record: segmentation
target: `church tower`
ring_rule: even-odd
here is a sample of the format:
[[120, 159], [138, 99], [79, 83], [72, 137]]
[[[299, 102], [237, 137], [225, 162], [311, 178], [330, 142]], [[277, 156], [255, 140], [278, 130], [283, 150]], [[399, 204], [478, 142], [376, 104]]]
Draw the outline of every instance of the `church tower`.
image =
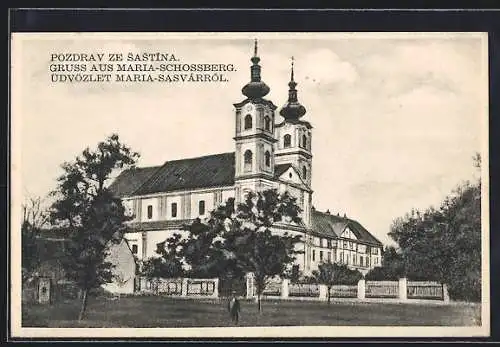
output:
[[239, 103], [234, 104], [235, 110], [235, 171], [236, 201], [240, 201], [246, 191], [259, 191], [273, 188], [274, 166], [274, 145], [277, 140], [274, 135], [275, 119], [275, 111], [277, 107], [271, 101], [264, 99], [271, 89], [261, 80], [261, 67], [259, 61], [257, 41], [255, 39], [254, 54], [251, 60], [251, 81], [242, 88], [242, 92], [246, 99]]
[[294, 79], [294, 62], [292, 56], [291, 73], [290, 82], [288, 83], [289, 89], [287, 102], [280, 111], [280, 115], [284, 118], [284, 121], [276, 125], [276, 129], [275, 133], [278, 141], [276, 145], [275, 160], [275, 164], [290, 164], [296, 169], [305, 185], [311, 189], [312, 154], [311, 151], [312, 127], [310, 123], [299, 119], [305, 115], [306, 111], [305, 107], [299, 103], [296, 88], [297, 84]]

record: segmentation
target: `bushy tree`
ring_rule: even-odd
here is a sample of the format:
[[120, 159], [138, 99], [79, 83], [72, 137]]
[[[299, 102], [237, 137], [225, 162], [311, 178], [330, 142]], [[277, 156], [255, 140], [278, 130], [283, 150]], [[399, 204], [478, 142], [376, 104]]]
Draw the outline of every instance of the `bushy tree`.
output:
[[376, 267], [371, 270], [366, 274], [365, 279], [370, 280], [397, 280], [402, 277], [406, 276], [406, 272], [404, 262], [402, 255], [397, 251], [395, 247], [391, 246], [386, 246], [383, 252], [382, 257], [382, 263], [380, 267]]
[[271, 228], [275, 223], [282, 222], [300, 224], [300, 209], [296, 203], [296, 199], [287, 193], [279, 194], [277, 190], [273, 189], [255, 193], [250, 191], [243, 202], [235, 206], [234, 199], [230, 199], [223, 205], [213, 211], [208, 221], [204, 223], [198, 220], [186, 228], [189, 237], [171, 243], [171, 247], [175, 248], [179, 247], [182, 258], [190, 267], [190, 274], [224, 277], [239, 277], [250, 272], [254, 274], [259, 312], [262, 310], [261, 295], [272, 277], [284, 275], [298, 252], [294, 247], [300, 240], [300, 236], [292, 236], [287, 233], [278, 235], [271, 232]]
[[111, 244], [121, 242], [123, 234], [126, 230], [125, 222], [132, 218], [128, 216], [120, 199], [116, 197], [106, 188], [112, 173], [116, 170], [133, 166], [139, 156], [119, 141], [119, 136], [114, 134], [98, 144], [96, 149], [87, 148], [72, 162], [67, 162], [62, 165], [64, 172], [58, 179], [58, 188], [52, 193], [55, 198], [51, 211], [51, 219], [54, 224], [68, 229], [67, 242], [64, 256], [61, 260], [68, 277], [76, 282], [82, 293], [82, 304], [78, 319], [83, 319], [87, 304], [89, 291], [105, 283], [111, 282], [113, 278], [113, 264], [106, 260], [108, 255]]
[[[473, 183], [467, 182], [459, 186], [444, 201], [438, 209], [430, 208], [422, 212], [413, 210], [405, 216], [395, 220], [391, 228], [390, 236], [397, 242], [400, 248], [407, 276], [412, 279], [433, 280], [445, 282], [449, 285], [450, 295], [454, 299], [479, 300], [481, 295], [481, 182]], [[475, 156], [475, 165], [480, 167], [480, 156]]]
[[363, 276], [358, 270], [348, 268], [346, 264], [340, 264], [329, 262], [323, 262], [318, 265], [318, 270], [313, 271], [313, 276], [317, 283], [326, 285], [328, 293], [328, 303], [330, 303], [330, 290], [333, 285], [356, 285]]

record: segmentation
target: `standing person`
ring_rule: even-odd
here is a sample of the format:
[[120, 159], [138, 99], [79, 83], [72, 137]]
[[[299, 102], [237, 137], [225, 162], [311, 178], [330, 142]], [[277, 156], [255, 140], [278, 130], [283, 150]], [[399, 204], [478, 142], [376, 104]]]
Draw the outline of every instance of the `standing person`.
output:
[[228, 308], [232, 322], [237, 325], [239, 321], [240, 305], [238, 298], [236, 296], [236, 292], [232, 290], [232, 295], [230, 300], [228, 304]]

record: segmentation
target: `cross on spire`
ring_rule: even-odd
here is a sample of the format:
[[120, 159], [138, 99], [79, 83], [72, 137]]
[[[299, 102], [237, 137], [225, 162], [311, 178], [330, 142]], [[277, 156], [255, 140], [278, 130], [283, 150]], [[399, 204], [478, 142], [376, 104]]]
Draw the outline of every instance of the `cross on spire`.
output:
[[291, 81], [294, 82], [294, 56], [292, 56], [291, 59]]
[[254, 43], [254, 56], [257, 57], [258, 47], [258, 43], [257, 38], [255, 38]]

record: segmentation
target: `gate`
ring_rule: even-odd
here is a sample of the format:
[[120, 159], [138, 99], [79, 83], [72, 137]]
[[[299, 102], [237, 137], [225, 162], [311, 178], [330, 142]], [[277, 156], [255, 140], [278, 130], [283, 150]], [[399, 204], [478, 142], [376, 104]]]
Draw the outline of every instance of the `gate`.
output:
[[219, 278], [219, 295], [222, 297], [227, 297], [231, 296], [233, 290], [237, 296], [246, 297], [247, 288], [246, 279], [243, 277], [239, 278]]

